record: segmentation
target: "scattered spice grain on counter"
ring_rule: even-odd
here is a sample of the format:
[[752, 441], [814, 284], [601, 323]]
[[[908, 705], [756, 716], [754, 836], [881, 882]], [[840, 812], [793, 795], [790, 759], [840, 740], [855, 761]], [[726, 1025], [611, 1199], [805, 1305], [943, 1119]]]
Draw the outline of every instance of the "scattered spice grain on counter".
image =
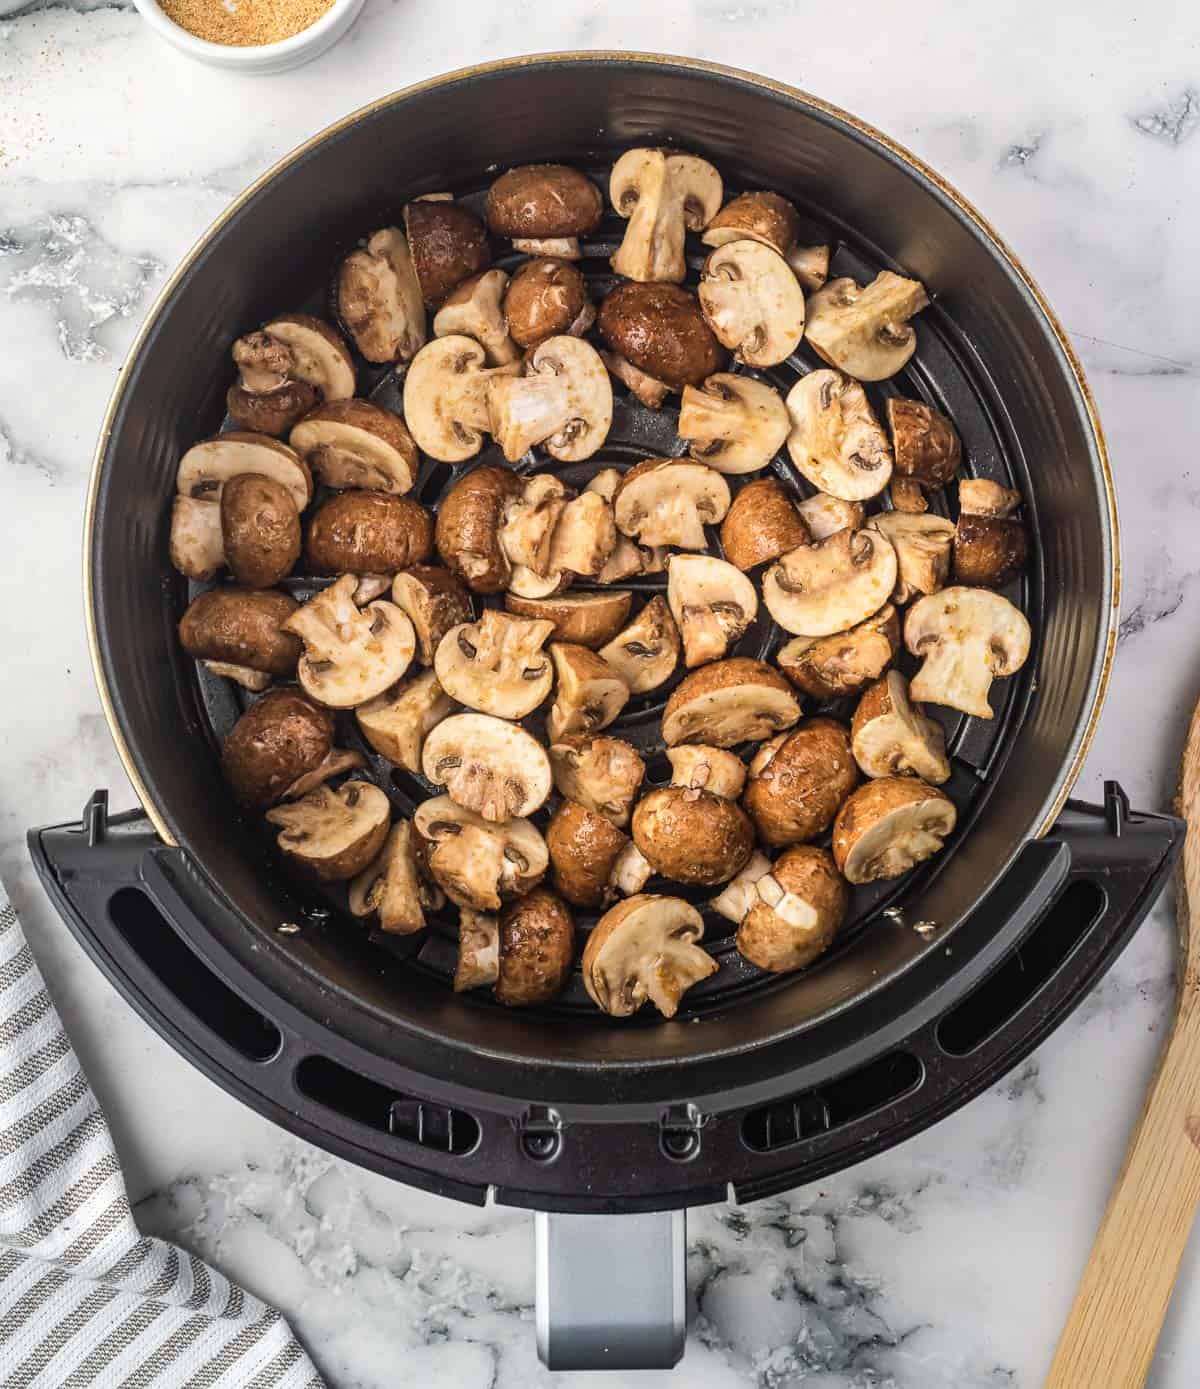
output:
[[198, 38], [229, 46], [250, 46], [274, 43], [306, 30], [324, 15], [331, 7], [333, 0], [160, 0], [161, 9], [171, 20]]

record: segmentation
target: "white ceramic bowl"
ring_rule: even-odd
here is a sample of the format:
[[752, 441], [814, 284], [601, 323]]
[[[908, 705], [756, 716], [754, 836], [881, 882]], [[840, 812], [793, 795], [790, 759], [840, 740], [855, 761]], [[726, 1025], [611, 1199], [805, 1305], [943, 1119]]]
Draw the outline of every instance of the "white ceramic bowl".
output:
[[193, 35], [170, 19], [154, 0], [134, 0], [137, 9], [157, 34], [180, 51], [197, 60], [213, 66], [242, 72], [263, 74], [276, 73], [300, 66], [322, 54], [347, 32], [362, 10], [365, 0], [335, 0], [328, 11], [310, 27], [290, 37], [270, 44], [238, 47], [209, 42]]

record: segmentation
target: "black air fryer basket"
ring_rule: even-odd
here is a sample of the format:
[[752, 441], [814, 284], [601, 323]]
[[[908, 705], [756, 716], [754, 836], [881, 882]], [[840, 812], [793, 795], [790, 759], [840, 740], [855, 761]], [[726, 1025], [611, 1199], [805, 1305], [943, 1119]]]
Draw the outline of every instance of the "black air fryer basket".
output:
[[[983, 1090], [1056, 1026], [1112, 962], [1162, 886], [1182, 833], [1173, 818], [1133, 813], [1113, 782], [1101, 807], [1067, 801], [1098, 716], [1115, 638], [1117, 566], [1112, 484], [1093, 407], [1068, 343], [1029, 278], [973, 210], [925, 167], [853, 118], [765, 79], [683, 60], [586, 53], [499, 64], [440, 78], [382, 101], [315, 138], [244, 194], [190, 254], [154, 308], [118, 382], [91, 481], [86, 568], [89, 631], [105, 712], [144, 810], [111, 818], [99, 791], [78, 823], [32, 832], [34, 862], [73, 932], [134, 1007], [211, 1078], [293, 1132], [378, 1171], [451, 1197], [532, 1207], [538, 1214], [538, 1323], [543, 1356], [556, 1367], [673, 1364], [682, 1338], [683, 1208], [726, 1198], [748, 1201], [831, 1172], [917, 1132]], [[935, 301], [918, 321], [919, 352], [904, 373], [870, 392], [920, 397], [950, 414], [963, 436], [968, 471], [1020, 490], [1035, 540], [1028, 574], [1012, 595], [1032, 621], [1034, 649], [1023, 673], [993, 687], [994, 721], [945, 718], [960, 825], [945, 853], [908, 878], [856, 896], [853, 919], [830, 955], [798, 977], [766, 977], [735, 953], [728, 924], [708, 913], [706, 942], [722, 969], [686, 995], [679, 1018], [606, 1019], [587, 1002], [578, 978], [555, 1004], [523, 1013], [450, 991], [455, 935], [450, 918], [417, 938], [370, 934], [329, 896], [282, 872], [261, 827], [239, 815], [219, 775], [215, 749], [241, 708], [224, 682], [201, 677], [174, 637], [189, 592], [167, 563], [168, 502], [180, 453], [221, 425], [230, 341], [283, 308], [321, 311], [334, 259], [417, 194], [449, 190], [477, 207], [497, 166], [558, 159], [602, 176], [620, 150], [643, 143], [680, 145], [716, 162], [730, 191], [771, 187], [793, 199], [835, 249], [833, 272], [866, 279], [885, 266], [920, 277]], [[655, 416], [619, 390], [612, 435], [596, 460], [560, 470], [576, 485], [601, 468], [680, 451], [671, 408]], [[612, 731], [639, 743], [653, 779], [667, 779], [658, 731], [665, 690], [629, 706]], [[372, 755], [348, 718], [338, 741], [369, 753], [373, 774], [404, 815], [431, 790]], [[584, 247], [584, 267], [597, 297], [614, 281], [606, 263], [622, 232], [614, 215]], [[429, 504], [490, 449], [458, 470], [426, 463], [413, 494]], [[360, 391], [398, 406], [396, 379], [360, 363]], [[605, 1249], [615, 1239], [641, 1278], [613, 1287]], [[741, 654], [773, 653], [780, 634], [761, 623], [745, 636]], [[784, 389], [815, 362], [805, 351], [765, 376]], [[792, 486], [811, 491], [782, 459], [774, 465]]]

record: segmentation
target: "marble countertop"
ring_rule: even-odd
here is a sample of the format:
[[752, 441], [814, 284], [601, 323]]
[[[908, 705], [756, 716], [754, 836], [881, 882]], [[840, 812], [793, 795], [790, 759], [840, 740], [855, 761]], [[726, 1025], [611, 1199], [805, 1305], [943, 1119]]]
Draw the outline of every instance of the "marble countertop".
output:
[[[941, 170], [1003, 231], [1054, 302], [1088, 369], [1112, 447], [1124, 527], [1125, 592], [1120, 651], [1102, 725], [1079, 789], [1090, 796], [1112, 775], [1146, 808], [1167, 806], [1187, 713], [1200, 687], [1199, 396], [1200, 12], [1179, 0], [1136, 8], [1118, 0], [1017, 0], [1005, 5], [861, 0], [848, 20], [809, 0], [585, 0], [559, 4], [371, 0], [348, 40], [312, 66], [279, 78], [243, 78], [200, 68], [159, 43], [127, 2], [36, 3], [0, 26], [0, 565], [5, 733], [0, 745], [0, 868], [111, 1121], [141, 1223], [191, 1246], [286, 1312], [336, 1389], [420, 1385], [513, 1389], [549, 1382], [534, 1358], [531, 1222], [515, 1210], [467, 1208], [388, 1183], [290, 1138], [213, 1087], [152, 1033], [90, 966], [37, 888], [23, 845], [25, 827], [74, 816], [94, 786], [108, 785], [116, 807], [133, 802], [108, 738], [88, 667], [78, 584], [84, 481], [107, 394], [131, 337], [164, 275], [233, 195], [279, 156], [327, 122], [398, 86], [456, 66], [524, 51], [612, 46], [716, 58], [800, 84], [881, 126]], [[1029, 1389], [1040, 1383], [1160, 1043], [1172, 996], [1172, 915], [1164, 902], [1099, 988], [1050, 1042], [988, 1094], [921, 1137], [811, 1188], [753, 1206], [692, 1212], [689, 1268], [695, 1315], [685, 1367], [672, 1378], [611, 1377], [611, 1384], [686, 1383], [692, 1388]], [[1157, 1389], [1194, 1386], [1200, 1355], [1200, 1250], [1188, 1258], [1151, 1380]]]

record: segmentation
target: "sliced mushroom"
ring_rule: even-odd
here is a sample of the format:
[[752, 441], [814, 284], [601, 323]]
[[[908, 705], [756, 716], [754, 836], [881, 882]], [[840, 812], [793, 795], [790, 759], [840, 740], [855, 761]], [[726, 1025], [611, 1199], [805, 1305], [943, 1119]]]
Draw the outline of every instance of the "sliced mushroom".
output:
[[611, 259], [612, 270], [632, 280], [681, 283], [686, 276], [684, 245], [687, 230], [701, 231], [720, 210], [723, 188], [720, 174], [710, 163], [696, 156], [640, 147], [626, 152], [612, 167], [608, 192], [614, 209], [629, 222], [621, 246]]
[[221, 769], [237, 801], [252, 807], [267, 807], [282, 798], [298, 778], [322, 765], [332, 749], [334, 719], [330, 712], [313, 704], [294, 688], [273, 689], [248, 707], [223, 742], [221, 757]]
[[805, 331], [805, 304], [803, 292], [795, 276], [779, 254], [766, 245], [748, 239], [727, 243], [711, 253], [704, 264], [697, 293], [706, 319], [718, 340], [734, 353], [736, 359], [756, 368], [770, 367], [784, 361], [797, 349]]
[[809, 965], [829, 948], [845, 919], [849, 904], [849, 891], [830, 854], [823, 849], [802, 845], [787, 849], [768, 872], [755, 882], [755, 900], [741, 921], [736, 938], [737, 951], [759, 968], [778, 973], [795, 971]]
[[490, 263], [491, 255], [487, 234], [482, 222], [473, 212], [450, 199], [425, 197], [413, 200], [404, 207], [405, 229], [412, 261], [426, 309], [432, 310], [442, 303], [451, 291], [464, 280], [486, 269]]
[[348, 771], [363, 768], [367, 760], [356, 750], [332, 748], [322, 762], [310, 770], [301, 774], [284, 792], [283, 799], [290, 800], [302, 797], [315, 788], [328, 782]]
[[806, 338], [816, 353], [831, 365], [862, 381], [879, 381], [897, 374], [913, 356], [917, 335], [908, 320], [928, 306], [928, 298], [922, 283], [882, 270], [870, 284], [862, 288], [850, 277], [831, 280], [809, 298]]
[[262, 474], [243, 473], [229, 479], [222, 488], [220, 503], [222, 543], [225, 560], [234, 578], [247, 587], [261, 589], [272, 587], [291, 572], [301, 552], [301, 533], [299, 515], [291, 494], [284, 485]]
[[1027, 619], [1014, 605], [1000, 595], [981, 589], [953, 586], [920, 600], [910, 609], [905, 622], [904, 635], [907, 648], [913, 654], [923, 657], [923, 665], [911, 682], [910, 693], [914, 700], [942, 705], [985, 720], [994, 717], [987, 695], [994, 679], [1009, 677], [1021, 669], [1030, 654], [1031, 632]]
[[644, 694], [659, 687], [669, 679], [677, 666], [681, 649], [680, 634], [666, 600], [659, 594], [645, 605], [637, 619], [600, 650], [600, 654], [626, 682], [632, 694]]
[[621, 474], [618, 468], [609, 467], [600, 470], [590, 479], [585, 490], [596, 493], [611, 504], [621, 481]]
[[813, 496], [797, 503], [797, 508], [811, 531], [812, 541], [821, 541], [840, 530], [861, 528], [865, 520], [865, 509], [861, 502], [848, 501], [820, 492]]
[[466, 713], [445, 718], [430, 732], [424, 743], [422, 762], [424, 777], [435, 786], [444, 786], [454, 802], [493, 822], [528, 816], [541, 807], [549, 795], [552, 783], [550, 763], [543, 746], [520, 726], [486, 714]]
[[691, 456], [725, 474], [740, 474], [764, 468], [782, 447], [791, 427], [787, 409], [778, 392], [770, 385], [752, 378], [720, 372], [708, 378], [700, 389], [687, 384], [683, 389], [677, 433], [689, 443]]
[[488, 387], [495, 379], [517, 375], [521, 369], [519, 361], [488, 369], [484, 347], [467, 336], [455, 335], [436, 339], [423, 347], [414, 358], [404, 379], [403, 402], [405, 420], [420, 449], [439, 461], [456, 464], [478, 454], [490, 425], [487, 401]]
[[178, 495], [173, 498], [169, 542], [169, 557], [172, 567], [189, 578], [203, 583], [211, 580], [225, 564], [219, 502]]
[[611, 554], [596, 578], [597, 583], [603, 585], [625, 581], [630, 578], [652, 572], [661, 572], [665, 567], [666, 547], [644, 550], [627, 537], [618, 533], [616, 543]]
[[606, 819], [614, 826], [622, 828], [628, 825], [632, 804], [645, 776], [644, 762], [632, 745], [618, 738], [599, 736], [552, 744], [549, 753], [555, 789], [567, 800], [576, 802]]
[[889, 488], [889, 495], [894, 509], [900, 512], [912, 514], [920, 514], [928, 511], [928, 501], [925, 493], [920, 484], [911, 478], [900, 477], [893, 473]]
[[574, 576], [567, 571], [559, 570], [546, 575], [541, 575], [526, 566], [518, 565], [513, 568], [508, 586], [510, 592], [521, 598], [534, 599], [542, 599], [560, 594], [569, 588]]
[[670, 386], [638, 368], [618, 353], [601, 351], [601, 358], [610, 374], [627, 387], [638, 400], [650, 409], [660, 409], [670, 392]]
[[747, 630], [757, 615], [758, 601], [754, 586], [738, 568], [728, 562], [706, 555], [675, 554], [671, 558], [668, 567], [668, 603], [682, 638], [685, 666], [692, 668], [724, 657]]
[[599, 224], [603, 211], [603, 199], [599, 189], [582, 172], [562, 164], [536, 164], [516, 167], [501, 175], [489, 189], [484, 215], [489, 230], [495, 235], [512, 239], [518, 249], [530, 250], [530, 243], [563, 243], [543, 253], [577, 260], [581, 255], [578, 237], [589, 235]]
[[819, 542], [790, 551], [767, 570], [762, 583], [762, 600], [777, 623], [792, 635], [825, 636], [848, 630], [878, 612], [890, 597], [899, 574], [895, 549], [881, 532], [843, 530]]
[[615, 549], [617, 533], [612, 505], [596, 492], [586, 490], [565, 505], [552, 533], [549, 564], [551, 572], [563, 572], [591, 576], [599, 574]]
[[747, 863], [754, 846], [754, 831], [750, 820], [736, 801], [703, 789], [674, 785], [649, 792], [635, 807], [632, 819], [632, 836], [640, 852], [658, 873], [680, 883], [712, 885], [728, 881]]
[[750, 777], [742, 802], [765, 844], [780, 847], [812, 840], [830, 827], [842, 803], [860, 780], [847, 729], [835, 720], [820, 717], [807, 720], [780, 739], [777, 746], [767, 745], [750, 763]]
[[343, 881], [357, 876], [375, 858], [387, 837], [390, 820], [390, 804], [385, 794], [370, 782], [351, 780], [334, 789], [323, 784], [299, 799], [266, 811], [266, 821], [278, 827], [277, 844], [285, 856], [323, 881]]
[[546, 831], [546, 841], [552, 867], [555, 888], [568, 902], [581, 907], [599, 907], [616, 894], [612, 879], [619, 856], [630, 842], [628, 836], [599, 814], [577, 802], [565, 798], [552, 817]]
[[963, 478], [958, 485], [960, 515], [1005, 518], [1011, 516], [1021, 505], [1021, 494], [989, 479], [979, 478]]
[[395, 414], [369, 401], [354, 399], [326, 404], [311, 412], [292, 429], [288, 441], [319, 481], [335, 489], [356, 488], [401, 495], [410, 491], [420, 464], [415, 443], [403, 421]]
[[720, 523], [730, 507], [729, 486], [719, 473], [703, 464], [664, 458], [646, 460], [625, 473], [614, 499], [614, 513], [618, 530], [648, 546], [675, 546], [682, 549], [703, 550], [708, 545], [704, 525]]
[[700, 237], [704, 244], [714, 247], [745, 239], [767, 246], [784, 258], [795, 244], [800, 228], [799, 216], [793, 204], [777, 193], [765, 191], [743, 193], [731, 200], [712, 218]]
[[391, 574], [429, 559], [433, 548], [434, 522], [430, 512], [413, 498], [389, 495], [381, 492], [354, 490], [332, 495], [315, 510], [308, 525], [304, 546], [305, 563], [311, 573], [369, 575]]
[[697, 743], [727, 748], [746, 741], [759, 741], [793, 725], [800, 717], [800, 706], [785, 679], [763, 662], [746, 658], [732, 658], [706, 666], [685, 678], [673, 692], [664, 709], [662, 724], [663, 740], [668, 747], [686, 743]]
[[224, 483], [242, 473], [256, 473], [267, 477], [287, 488], [298, 511], [304, 510], [312, 496], [312, 480], [306, 466], [292, 449], [276, 439], [234, 431], [194, 444], [181, 458], [177, 475], [177, 489], [181, 496], [218, 503]]
[[580, 337], [595, 322], [596, 310], [588, 296], [586, 281], [578, 269], [560, 259], [538, 258], [524, 263], [514, 271], [505, 294], [503, 305], [509, 332], [514, 342], [524, 349], [533, 348], [552, 337], [564, 334]]
[[504, 907], [499, 920], [499, 975], [493, 991], [498, 1002], [508, 1007], [526, 1007], [548, 1002], [563, 990], [570, 976], [574, 955], [574, 924], [570, 911], [560, 897], [545, 887], [539, 887]]
[[178, 625], [180, 642], [187, 654], [194, 658], [278, 677], [290, 676], [294, 671], [302, 648], [299, 639], [281, 627], [299, 607], [292, 597], [277, 591], [227, 587], [213, 589], [198, 595], [189, 605]]
[[944, 586], [950, 570], [951, 550], [955, 537], [954, 523], [935, 515], [926, 514], [918, 515], [896, 511], [878, 514], [867, 526], [885, 536], [895, 549], [898, 569], [897, 587], [893, 596], [894, 603], [903, 604], [920, 595], [934, 593]]
[[528, 568], [544, 578], [551, 573], [550, 553], [553, 533], [566, 504], [567, 492], [561, 480], [550, 474], [539, 473], [524, 477], [520, 494], [506, 503], [498, 542], [512, 566]]
[[961, 442], [952, 422], [945, 416], [922, 402], [892, 396], [885, 402], [897, 475], [914, 480], [927, 490], [936, 490], [951, 481], [962, 462]]
[[397, 227], [388, 227], [371, 234], [364, 247], [351, 253], [340, 266], [336, 290], [338, 314], [363, 357], [374, 364], [411, 360], [426, 340], [426, 317], [418, 280], [407, 240]]
[[[282, 408], [291, 387], [289, 405], [303, 404], [307, 397], [294, 389], [300, 383], [316, 394], [308, 409], [320, 399], [328, 402], [352, 398], [356, 385], [353, 361], [344, 340], [329, 324], [307, 314], [284, 314], [235, 342], [231, 353], [239, 371], [239, 383], [227, 398], [231, 414], [240, 426], [249, 427], [260, 407], [254, 397], [270, 396], [277, 423], [282, 422]], [[300, 409], [275, 432], [281, 432], [305, 411]]]
[[639, 894], [609, 909], [592, 928], [582, 959], [583, 981], [589, 996], [604, 1013], [617, 1017], [631, 1017], [649, 998], [664, 1017], [673, 1018], [687, 989], [716, 972], [719, 964], [696, 943], [703, 937], [703, 919], [695, 908], [680, 898]]
[[619, 674], [597, 653], [579, 645], [553, 641], [549, 648], [557, 678], [556, 697], [547, 717], [546, 728], [550, 741], [555, 744], [568, 735], [596, 733], [614, 721], [630, 697], [629, 688]]
[[605, 441], [612, 421], [612, 392], [607, 372], [595, 348], [581, 339], [565, 335], [547, 339], [525, 360], [524, 375], [491, 380], [487, 393], [490, 431], [510, 462], [515, 462], [536, 445], [543, 445], [553, 458], [566, 462], [577, 462], [592, 456]]
[[811, 532], [797, 508], [795, 500], [778, 478], [766, 477], [749, 482], [734, 497], [720, 530], [722, 548], [727, 560], [740, 570], [747, 571], [812, 541]]
[[671, 785], [698, 792], [703, 791], [722, 797], [736, 799], [743, 793], [746, 777], [746, 767], [735, 753], [723, 749], [701, 745], [685, 745], [668, 749], [667, 754], [672, 770]]
[[423, 665], [432, 666], [438, 645], [449, 629], [472, 620], [471, 599], [459, 579], [448, 570], [437, 566], [417, 565], [396, 575], [391, 585], [393, 600], [412, 622], [419, 646], [419, 659]]
[[424, 862], [430, 874], [454, 904], [479, 911], [498, 911], [502, 902], [514, 899], [534, 888], [544, 875], [549, 864], [545, 841], [528, 819], [516, 819], [493, 825], [444, 795], [422, 802], [415, 810], [412, 824], [423, 843]]
[[426, 928], [425, 908], [435, 909], [445, 901], [439, 890], [425, 883], [418, 872], [416, 847], [418, 840], [410, 822], [402, 820], [392, 825], [377, 857], [351, 882], [348, 892], [348, 905], [352, 914], [359, 917], [377, 916], [381, 931], [397, 934], [411, 934]]
[[812, 245], [810, 246], [794, 246], [785, 255], [785, 259], [805, 293], [812, 294], [823, 287], [828, 280], [831, 255], [830, 245]]
[[442, 689], [434, 671], [426, 670], [356, 707], [355, 714], [361, 732], [373, 749], [384, 757], [414, 774], [421, 773], [423, 745], [428, 734], [454, 711], [454, 703]]
[[460, 908], [458, 957], [453, 984], [455, 993], [495, 984], [499, 974], [499, 920], [496, 915], [475, 911], [469, 908]]
[[438, 338], [459, 335], [473, 339], [484, 348], [486, 361], [489, 366], [499, 366], [518, 361], [520, 352], [509, 333], [509, 326], [502, 306], [509, 281], [508, 273], [498, 268], [493, 268], [464, 281], [450, 293], [433, 320], [433, 332]]
[[867, 689], [856, 710], [850, 727], [854, 757], [863, 773], [871, 778], [912, 774], [932, 784], [940, 784], [950, 779], [951, 767], [945, 749], [945, 735], [941, 724], [925, 715], [921, 706], [910, 702], [907, 681], [899, 672], [893, 671]]
[[791, 389], [786, 401], [792, 425], [787, 441], [789, 454], [798, 469], [814, 486], [835, 497], [852, 502], [865, 501], [881, 493], [891, 478], [893, 467], [891, 448], [860, 383], [831, 370], [816, 370], [801, 378]]
[[707, 903], [708, 907], [738, 925], [753, 905], [760, 900], [756, 890], [756, 883], [771, 872], [771, 862], [762, 852], [755, 850], [743, 869], [723, 887], [721, 892]]
[[463, 579], [475, 593], [493, 593], [505, 589], [511, 577], [511, 565], [500, 542], [500, 530], [509, 505], [522, 495], [522, 479], [509, 468], [484, 464], [459, 478], [444, 495], [438, 510], [435, 533], [435, 544], [444, 564]]
[[532, 712], [549, 694], [553, 680], [551, 662], [543, 648], [554, 628], [551, 622], [522, 619], [488, 608], [478, 622], [451, 627], [436, 649], [434, 665], [438, 679], [447, 694], [470, 708], [502, 718], [518, 720]]
[[554, 625], [554, 639], [597, 649], [614, 639], [628, 616], [633, 594], [627, 590], [616, 590], [611, 592], [561, 596], [547, 599], [527, 599], [509, 593], [504, 600], [507, 610], [521, 617], [548, 620]]
[[726, 355], [707, 322], [694, 294], [675, 285], [622, 283], [608, 293], [599, 306], [597, 325], [600, 334], [611, 351], [656, 382], [677, 393], [689, 384], [696, 386], [724, 367]]
[[847, 799], [837, 817], [833, 833], [833, 854], [838, 868], [850, 884], [859, 885], [898, 877], [939, 852], [956, 825], [957, 813], [953, 802], [943, 793], [913, 777], [873, 779], [864, 784]]
[[894, 606], [888, 604], [870, 618], [844, 632], [821, 638], [795, 637], [781, 648], [778, 654], [778, 664], [794, 685], [817, 700], [826, 701], [857, 694], [884, 672], [894, 659], [901, 646], [900, 618]]
[[298, 682], [308, 695], [331, 708], [352, 708], [383, 692], [400, 678], [411, 663], [416, 643], [412, 624], [398, 607], [380, 599], [359, 610], [354, 603], [355, 576], [347, 574], [303, 604], [283, 625], [283, 629], [298, 635], [306, 647], [297, 667]]
[[1023, 521], [1006, 513], [1020, 502], [1019, 495], [995, 484], [990, 485], [1000, 496], [985, 491], [982, 505], [1004, 509], [987, 514], [970, 511], [969, 507], [975, 503], [965, 481], [960, 486], [960, 513], [954, 536], [953, 567], [954, 581], [959, 584], [992, 588], [1002, 587], [1018, 575], [1027, 562], [1029, 545], [1028, 534]]

